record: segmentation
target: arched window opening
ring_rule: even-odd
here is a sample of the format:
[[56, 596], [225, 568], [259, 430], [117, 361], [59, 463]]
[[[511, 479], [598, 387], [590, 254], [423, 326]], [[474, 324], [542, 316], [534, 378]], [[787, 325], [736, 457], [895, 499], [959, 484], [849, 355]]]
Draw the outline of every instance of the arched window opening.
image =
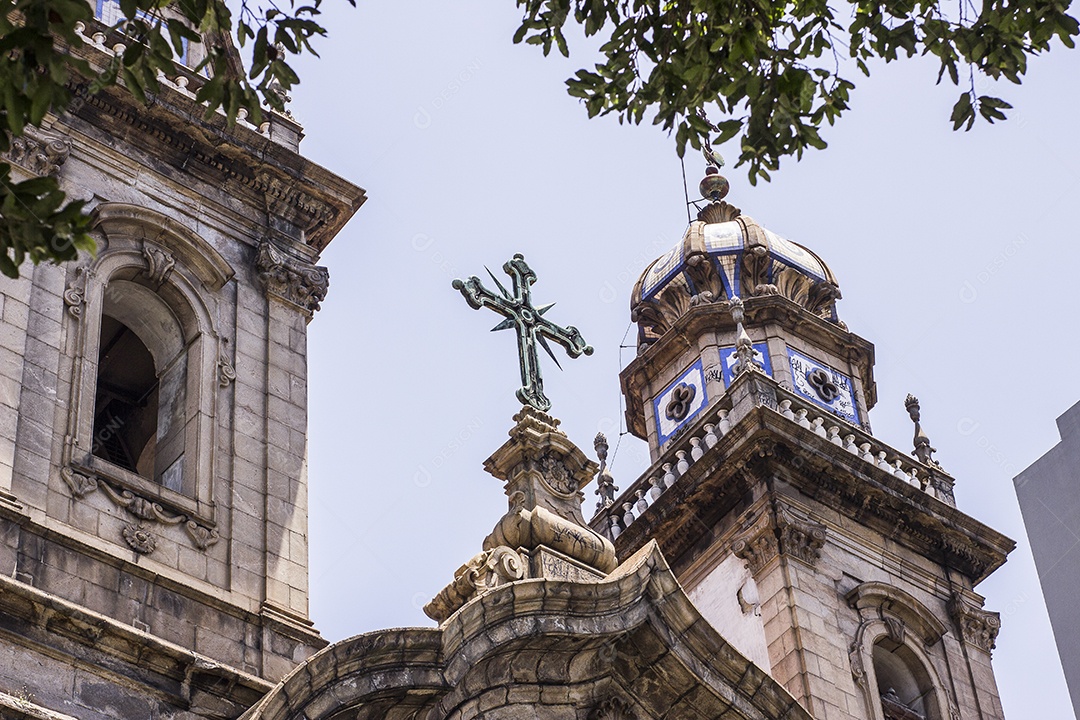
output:
[[186, 349], [180, 324], [169, 308], [157, 294], [142, 285], [126, 280], [113, 280], [105, 291], [99, 345], [92, 454], [118, 467], [159, 483], [170, 490], [183, 491], [182, 461], [184, 452]]
[[872, 657], [882, 708], [883, 715], [886, 720], [938, 720], [933, 708], [933, 685], [922, 664], [909, 648], [885, 638], [874, 645]]
[[158, 382], [152, 356], [140, 339], [125, 325], [115, 318], [105, 315], [102, 320], [95, 407], [93, 454], [127, 470], [146, 476], [152, 476], [157, 430], [158, 398]]

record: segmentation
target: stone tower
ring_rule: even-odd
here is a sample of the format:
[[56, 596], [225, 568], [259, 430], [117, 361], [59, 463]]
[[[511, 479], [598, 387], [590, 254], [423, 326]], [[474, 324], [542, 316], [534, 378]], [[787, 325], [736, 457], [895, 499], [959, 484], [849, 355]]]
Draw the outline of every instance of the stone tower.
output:
[[919, 401], [909, 396], [908, 409], [916, 423], [914, 457], [888, 446], [871, 435], [867, 412], [875, 405], [874, 346], [848, 329], [835, 312], [840, 289], [828, 266], [812, 252], [771, 232], [723, 200], [727, 182], [711, 167], [701, 189], [709, 202], [673, 249], [648, 266], [633, 291], [632, 316], [639, 329], [639, 354], [621, 373], [628, 428], [649, 444], [653, 466], [619, 495], [611, 477], [601, 474], [599, 509], [590, 525], [613, 540], [620, 560], [655, 540], [693, 602], [726, 639], [776, 679], [816, 718], [876, 720], [989, 720], [1003, 717], [990, 660], [1000, 617], [983, 609], [975, 587], [1003, 562], [1015, 543], [956, 509], [951, 478], [933, 459], [933, 450], [919, 424]]
[[[328, 272], [317, 264], [320, 253], [364, 201], [364, 191], [300, 157], [301, 127], [289, 117], [274, 114], [259, 128], [242, 120], [230, 128], [220, 115], [205, 121], [193, 95], [206, 78], [179, 64], [147, 108], [118, 87], [92, 95], [17, 142], [8, 158], [21, 176], [56, 175], [69, 195], [91, 201], [98, 253], [63, 266], [24, 264], [19, 281], [3, 279], [0, 365], [0, 715], [6, 718], [236, 718], [296, 664], [326, 644], [308, 620], [306, 470], [306, 327], [327, 292]], [[99, 0], [97, 23], [81, 29], [87, 45], [79, 52], [94, 66], [103, 68], [123, 38], [109, 34], [116, 2]]]

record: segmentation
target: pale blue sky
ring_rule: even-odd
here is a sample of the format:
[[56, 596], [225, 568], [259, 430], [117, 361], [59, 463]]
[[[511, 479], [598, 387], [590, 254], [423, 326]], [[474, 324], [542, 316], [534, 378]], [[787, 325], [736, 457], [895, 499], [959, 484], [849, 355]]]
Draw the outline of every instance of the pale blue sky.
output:
[[[352, 10], [340, 1], [325, 5], [331, 38], [319, 45], [323, 58], [303, 64], [292, 110], [306, 127], [305, 155], [366, 188], [371, 198], [323, 255], [332, 275], [329, 297], [310, 326], [312, 617], [329, 640], [390, 626], [431, 624], [419, 610], [473, 554], [506, 507], [499, 482], [482, 472], [481, 462], [503, 442], [516, 409], [517, 365], [512, 335], [487, 333], [499, 318], [471, 310], [449, 284], [522, 252], [540, 277], [533, 291], [537, 302], [558, 301], [549, 318], [578, 327], [597, 352], [557, 368], [545, 360], [545, 387], [570, 437], [589, 453], [598, 428], [616, 445], [620, 416], [618, 372], [634, 351], [618, 349], [629, 324], [628, 295], [643, 268], [681, 238], [686, 223], [680, 167], [671, 140], [656, 128], [620, 126], [614, 119], [587, 120], [583, 106], [565, 94], [563, 82], [589, 55], [580, 43], [568, 62], [510, 42], [519, 16], [513, 2], [393, 3], [383, 0]], [[997, 90], [1017, 107], [1006, 124], [953, 134], [948, 118], [957, 90], [933, 85], [937, 69], [923, 60], [876, 67], [873, 79], [858, 79], [851, 112], [825, 134], [831, 148], [785, 164], [772, 183], [750, 188], [742, 171], [729, 170], [731, 201], [767, 227], [816, 251], [833, 269], [843, 292], [839, 316], [877, 347], [878, 408], [871, 413], [876, 436], [901, 449], [909, 448], [912, 428], [902, 403], [908, 391], [922, 399], [924, 424], [943, 464], [956, 478], [959, 507], [1020, 543], [1007, 564], [979, 588], [1004, 621], [993, 660], [1007, 717], [1065, 719], [1072, 714], [1010, 479], [1058, 441], [1053, 419], [1080, 398], [1076, 273], [1080, 258], [1075, 229], [1080, 171], [1076, 126], [1080, 80], [1077, 54], [1060, 48], [1033, 63], [1026, 85]], [[644, 444], [628, 435], [621, 443], [612, 472], [624, 488], [648, 465]], [[691, 188], [700, 177], [703, 163], [691, 156], [686, 164]], [[596, 504], [589, 486], [586, 516]]]

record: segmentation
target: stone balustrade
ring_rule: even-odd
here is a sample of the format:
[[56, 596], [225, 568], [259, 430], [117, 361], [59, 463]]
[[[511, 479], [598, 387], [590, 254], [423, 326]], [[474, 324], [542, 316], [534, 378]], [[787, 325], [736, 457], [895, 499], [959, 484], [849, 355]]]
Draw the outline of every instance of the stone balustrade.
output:
[[[604, 505], [593, 518], [592, 526], [614, 540], [668, 490], [672, 487], [748, 413], [751, 407], [765, 408], [832, 443], [868, 464], [954, 507], [952, 491], [953, 479], [936, 465], [930, 466], [874, 438], [871, 434], [784, 388], [767, 376], [755, 374], [756, 390], [741, 393], [746, 401], [734, 400], [732, 407], [724, 407], [724, 401], [709, 408], [701, 418], [684, 433], [673, 440], [660, 458], [618, 497], [602, 500]], [[747, 382], [747, 374], [737, 378], [724, 400], [740, 395], [733, 390]]]

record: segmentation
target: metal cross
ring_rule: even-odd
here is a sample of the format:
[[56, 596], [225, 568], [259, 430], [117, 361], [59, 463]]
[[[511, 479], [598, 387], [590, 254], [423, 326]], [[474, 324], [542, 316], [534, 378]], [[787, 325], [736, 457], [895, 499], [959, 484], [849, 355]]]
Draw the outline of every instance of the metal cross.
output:
[[529, 268], [521, 254], [515, 254], [513, 259], [503, 265], [504, 272], [511, 276], [513, 293], [508, 292], [490, 270], [485, 267], [501, 294], [497, 294], [484, 287], [475, 275], [465, 280], [455, 279], [452, 284], [454, 288], [460, 291], [472, 308], [477, 309], [486, 306], [506, 317], [492, 331], [516, 328], [517, 334], [522, 387], [516, 393], [519, 400], [541, 411], [547, 411], [552, 405], [544, 393], [536, 346], [540, 345], [561, 368], [547, 341], [550, 338], [563, 346], [571, 358], [592, 354], [593, 348], [586, 344], [579, 331], [574, 326], [560, 327], [542, 317], [555, 303], [534, 308], [530, 294], [530, 286], [536, 281], [536, 274]]

